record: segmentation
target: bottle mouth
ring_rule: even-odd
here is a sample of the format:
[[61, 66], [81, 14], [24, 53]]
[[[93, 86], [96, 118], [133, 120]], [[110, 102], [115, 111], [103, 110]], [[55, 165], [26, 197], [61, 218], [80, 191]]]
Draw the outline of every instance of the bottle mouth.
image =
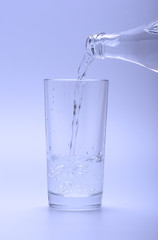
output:
[[98, 48], [96, 49], [101, 48], [102, 48], [102, 40], [103, 42], [106, 36], [106, 33], [102, 32], [102, 33], [92, 35], [87, 38], [86, 43], [86, 48], [87, 54], [91, 56], [91, 57], [96, 55], [98, 50], [95, 49]]
[[103, 58], [102, 53], [102, 42], [104, 39], [106, 35], [105, 33], [98, 33], [100, 34], [95, 34], [88, 37], [86, 41], [86, 51], [89, 56], [94, 57], [94, 56], [99, 58]]
[[94, 35], [92, 35], [87, 38], [85, 46], [87, 54], [91, 57], [93, 57], [95, 55], [94, 48], [95, 46]]

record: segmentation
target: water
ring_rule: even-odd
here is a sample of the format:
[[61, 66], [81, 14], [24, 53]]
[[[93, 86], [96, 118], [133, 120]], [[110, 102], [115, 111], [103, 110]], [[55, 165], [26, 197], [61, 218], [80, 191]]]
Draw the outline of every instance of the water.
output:
[[76, 143], [78, 130], [79, 126], [79, 115], [82, 105], [82, 101], [84, 93], [84, 84], [85, 84], [82, 80], [85, 78], [88, 67], [93, 60], [94, 58], [85, 53], [85, 54], [80, 64], [78, 71], [78, 80], [75, 86], [74, 94], [73, 111], [72, 129], [72, 134], [70, 142], [70, 156], [74, 156], [75, 154]]
[[73, 157], [73, 161], [70, 161], [70, 156], [52, 155], [48, 162], [48, 181], [49, 185], [48, 186], [49, 192], [57, 195], [71, 197], [71, 196], [75, 197], [79, 197], [90, 196], [95, 194], [99, 194], [102, 192], [103, 176], [103, 157], [100, 153], [96, 156], [81, 156], [77, 155]]
[[86, 74], [87, 71], [89, 66], [94, 59], [94, 56], [92, 56], [87, 53], [85, 53], [81, 62], [78, 69], [78, 80], [81, 80], [85, 78]]

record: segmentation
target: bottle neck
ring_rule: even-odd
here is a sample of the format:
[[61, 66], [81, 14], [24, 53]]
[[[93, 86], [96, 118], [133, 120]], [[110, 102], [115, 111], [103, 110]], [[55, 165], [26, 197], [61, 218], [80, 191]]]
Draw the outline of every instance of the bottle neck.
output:
[[130, 58], [130, 55], [133, 55], [133, 51], [132, 53], [131, 48], [129, 45], [131, 41], [130, 39], [125, 36], [121, 34], [105, 34], [101, 33], [101, 34], [91, 36], [87, 39], [86, 46], [87, 53], [95, 58], [103, 59], [108, 58], [114, 58], [126, 60]]

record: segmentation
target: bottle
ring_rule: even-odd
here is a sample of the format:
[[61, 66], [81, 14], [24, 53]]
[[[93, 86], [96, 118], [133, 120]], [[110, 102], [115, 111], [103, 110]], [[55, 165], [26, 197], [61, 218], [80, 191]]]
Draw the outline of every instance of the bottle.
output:
[[102, 33], [90, 36], [89, 37], [86, 42], [86, 50], [88, 55], [93, 58], [98, 58], [102, 59], [111, 58], [119, 59], [135, 63], [145, 67], [158, 73], [158, 21], [146, 25], [130, 30], [122, 32], [118, 34], [108, 34]]

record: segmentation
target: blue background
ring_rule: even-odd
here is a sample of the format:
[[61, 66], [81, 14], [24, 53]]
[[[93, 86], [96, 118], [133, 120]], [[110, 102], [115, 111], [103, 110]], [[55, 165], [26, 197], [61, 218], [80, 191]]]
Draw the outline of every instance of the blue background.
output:
[[153, 72], [132, 63], [109, 59], [102, 61], [97, 59], [90, 67], [86, 78], [99, 78], [110, 79], [109, 92], [108, 117], [106, 148], [105, 175], [103, 206], [102, 210], [94, 212], [77, 213], [52, 211], [47, 206], [46, 169], [44, 107], [43, 84], [43, 78], [76, 78], [78, 67], [84, 52], [85, 41], [88, 36], [95, 33], [104, 32], [110, 33], [122, 31], [149, 23], [157, 18], [158, 0], [99, 0], [95, 1], [85, 0], [44, 0], [29, 0], [25, 1], [15, 0], [0, 1], [0, 120], [1, 145], [0, 150], [0, 239], [11, 239], [104, 239], [111, 240], [150, 239], [154, 240], [158, 239], [158, 174], [158, 75]]

